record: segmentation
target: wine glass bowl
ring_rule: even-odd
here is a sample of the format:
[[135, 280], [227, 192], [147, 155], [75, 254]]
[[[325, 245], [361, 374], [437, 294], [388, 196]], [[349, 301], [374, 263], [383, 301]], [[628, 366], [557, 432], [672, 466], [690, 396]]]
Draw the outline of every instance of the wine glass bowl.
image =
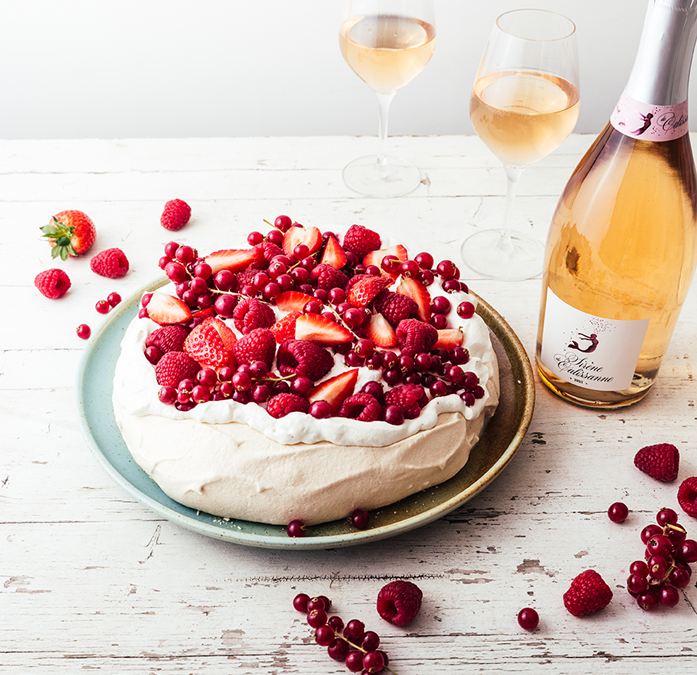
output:
[[470, 100], [470, 119], [477, 134], [503, 165], [507, 178], [506, 207], [502, 226], [496, 229], [480, 231], [466, 239], [461, 248], [462, 258], [470, 268], [487, 277], [512, 280], [529, 278], [538, 275], [542, 270], [543, 244], [532, 236], [510, 230], [511, 210], [518, 182], [524, 168], [540, 160], [561, 145], [574, 128], [579, 112], [578, 63], [574, 24], [564, 16], [549, 11], [524, 9], [511, 11], [499, 16], [489, 39], [476, 76]]
[[341, 53], [349, 66], [376, 94], [380, 113], [378, 155], [358, 158], [345, 167], [342, 175], [347, 186], [362, 195], [372, 197], [395, 197], [411, 193], [421, 183], [421, 174], [418, 168], [409, 162], [386, 154], [388, 112], [392, 100], [397, 92], [421, 72], [432, 56], [435, 46], [435, 20], [432, 0], [346, 0], [339, 33]]

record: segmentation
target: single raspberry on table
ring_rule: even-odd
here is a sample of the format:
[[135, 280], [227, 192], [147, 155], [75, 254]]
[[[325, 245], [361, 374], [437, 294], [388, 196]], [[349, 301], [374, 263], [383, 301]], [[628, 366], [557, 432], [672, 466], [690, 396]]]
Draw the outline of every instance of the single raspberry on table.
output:
[[597, 612], [607, 606], [611, 600], [613, 595], [612, 591], [599, 574], [594, 570], [586, 570], [577, 576], [572, 582], [569, 588], [563, 596], [564, 605], [571, 614], [578, 617]]
[[396, 333], [397, 341], [403, 353], [411, 354], [411, 355], [423, 352], [427, 352], [435, 345], [438, 340], [438, 331], [431, 325], [417, 319], [405, 319], [400, 322], [396, 329]]
[[297, 412], [308, 413], [309, 409], [309, 403], [306, 399], [294, 394], [286, 393], [280, 393], [271, 398], [267, 404], [267, 411], [273, 418], [280, 418], [285, 416], [292, 412]]
[[389, 321], [392, 326], [397, 327], [401, 321], [408, 318], [417, 312], [418, 305], [411, 297], [384, 289], [374, 300], [373, 305], [375, 311], [380, 313]]
[[50, 299], [58, 299], [65, 295], [71, 286], [71, 282], [67, 274], [63, 269], [53, 268], [41, 272], [34, 278], [34, 284], [39, 291], [46, 297]]
[[379, 234], [361, 225], [353, 224], [347, 231], [343, 240], [343, 246], [344, 250], [352, 252], [361, 260], [370, 252], [381, 248], [381, 239]]
[[682, 482], [678, 490], [677, 499], [682, 509], [690, 516], [697, 518], [697, 477], [690, 477]]
[[274, 336], [272, 332], [266, 328], [258, 328], [253, 330], [238, 340], [232, 348], [232, 353], [238, 365], [250, 364], [256, 361], [262, 361], [266, 364], [267, 368], [271, 368], [276, 350], [276, 344]]
[[170, 231], [177, 231], [184, 227], [189, 222], [191, 215], [191, 208], [187, 203], [179, 199], [174, 199], [166, 203], [160, 219], [161, 225], [166, 229]]
[[174, 324], [161, 327], [155, 330], [146, 338], [145, 343], [146, 347], [150, 346], [154, 346], [160, 349], [163, 354], [172, 351], [183, 351], [184, 342], [188, 334], [188, 330], [183, 325]]
[[673, 481], [677, 478], [679, 466], [679, 450], [672, 444], [663, 443], [644, 447], [637, 452], [634, 458], [634, 463], [636, 467], [654, 479], [664, 482], [669, 482]]
[[90, 260], [90, 267], [93, 272], [101, 276], [109, 278], [119, 278], [124, 276], [129, 270], [129, 262], [126, 256], [122, 250], [118, 248], [111, 248], [100, 252]]
[[328, 291], [335, 287], [345, 289], [349, 281], [348, 277], [341, 271], [324, 262], [314, 267], [311, 273], [312, 277], [316, 280], [317, 288]]
[[244, 298], [238, 303], [233, 312], [233, 316], [234, 324], [238, 331], [246, 335], [255, 329], [264, 328], [270, 328], [275, 322], [275, 316], [273, 311], [270, 306], [255, 298]]
[[361, 421], [368, 422], [381, 420], [384, 414], [384, 410], [377, 399], [370, 394], [362, 392], [348, 397], [344, 401], [341, 405], [337, 416]]
[[379, 592], [377, 598], [377, 610], [379, 615], [388, 622], [398, 626], [405, 626], [413, 620], [420, 609], [423, 595], [421, 589], [412, 582], [404, 580], [396, 580], [385, 585]]
[[334, 360], [331, 354], [325, 349], [308, 341], [290, 339], [279, 346], [277, 357], [277, 365], [280, 373], [284, 376], [295, 374], [307, 377], [314, 382], [327, 374], [334, 364]]
[[427, 400], [423, 386], [414, 384], [407, 384], [405, 385], [400, 385], [388, 391], [385, 396], [385, 401], [386, 405], [397, 405], [403, 412], [405, 418], [410, 419], [420, 416], [421, 404], [427, 402]]
[[165, 354], [159, 360], [155, 368], [157, 383], [162, 386], [171, 386], [176, 387], [183, 379], [194, 379], [200, 369], [200, 365], [186, 353], [182, 351], [173, 351]]

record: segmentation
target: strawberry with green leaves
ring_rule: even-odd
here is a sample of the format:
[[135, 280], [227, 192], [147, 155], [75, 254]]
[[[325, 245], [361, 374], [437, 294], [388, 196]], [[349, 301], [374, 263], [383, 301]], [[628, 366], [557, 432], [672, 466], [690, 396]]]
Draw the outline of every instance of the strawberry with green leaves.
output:
[[41, 228], [43, 235], [49, 242], [52, 248], [52, 257], [66, 260], [70, 257], [76, 257], [85, 254], [94, 244], [96, 237], [96, 229], [92, 220], [82, 211], [74, 210], [67, 210], [54, 215], [49, 224]]

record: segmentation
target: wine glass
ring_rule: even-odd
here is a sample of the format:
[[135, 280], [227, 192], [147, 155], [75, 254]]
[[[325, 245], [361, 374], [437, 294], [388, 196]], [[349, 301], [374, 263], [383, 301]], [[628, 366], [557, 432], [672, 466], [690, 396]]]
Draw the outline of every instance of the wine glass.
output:
[[420, 73], [432, 56], [435, 46], [435, 20], [432, 0], [346, 0], [344, 7], [339, 36], [342, 55], [350, 67], [375, 92], [379, 107], [379, 143], [377, 156], [361, 157], [349, 163], [343, 170], [343, 179], [348, 187], [365, 196], [384, 198], [402, 196], [415, 190], [421, 182], [421, 174], [418, 168], [406, 160], [386, 154], [388, 111], [396, 92]]
[[490, 36], [478, 70], [470, 100], [470, 118], [477, 134], [503, 164], [507, 178], [507, 193], [504, 217], [500, 228], [480, 231], [467, 238], [462, 244], [461, 255], [468, 267], [489, 278], [519, 280], [536, 276], [541, 272], [544, 246], [541, 242], [525, 233], [512, 230], [510, 225], [512, 206], [518, 182], [524, 168], [543, 158], [562, 144], [574, 128], [579, 112], [579, 74], [574, 22], [550, 10], [522, 9], [505, 13], [498, 18]]

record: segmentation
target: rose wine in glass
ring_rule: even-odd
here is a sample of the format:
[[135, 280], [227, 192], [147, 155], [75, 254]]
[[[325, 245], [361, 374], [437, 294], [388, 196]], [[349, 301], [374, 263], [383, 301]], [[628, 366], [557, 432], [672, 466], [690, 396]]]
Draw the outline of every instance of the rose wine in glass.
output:
[[422, 178], [419, 169], [408, 161], [386, 154], [388, 112], [395, 93], [421, 72], [432, 56], [435, 46], [435, 21], [432, 0], [348, 0], [345, 5], [339, 36], [342, 55], [350, 67], [376, 94], [380, 113], [378, 155], [359, 158], [348, 164], [343, 170], [343, 178], [348, 187], [365, 196], [374, 197], [394, 197], [408, 194], [417, 188]]
[[470, 101], [470, 119], [478, 135], [504, 166], [507, 178], [506, 207], [501, 228], [481, 231], [467, 238], [461, 248], [462, 258], [470, 268], [486, 277], [512, 280], [531, 278], [541, 273], [544, 247], [540, 241], [524, 233], [511, 230], [510, 223], [512, 206], [518, 182], [524, 168], [538, 161], [560, 146], [574, 128], [579, 113], [578, 65], [574, 24], [563, 16], [543, 10], [514, 10], [499, 17], [489, 40], [477, 74]]

